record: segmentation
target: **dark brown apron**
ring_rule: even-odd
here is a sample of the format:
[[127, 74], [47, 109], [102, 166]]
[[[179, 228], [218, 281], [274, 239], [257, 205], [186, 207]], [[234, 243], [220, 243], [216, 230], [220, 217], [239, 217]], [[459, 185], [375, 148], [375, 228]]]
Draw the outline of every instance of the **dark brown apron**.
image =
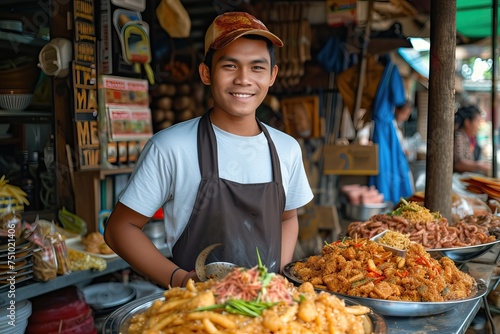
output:
[[273, 174], [273, 181], [268, 183], [248, 184], [242, 184], [219, 178], [216, 138], [210, 120], [210, 110], [200, 120], [198, 128], [198, 158], [201, 175], [201, 180], [193, 210], [188, 223], [180, 238], [175, 244], [172, 251], [173, 261], [179, 266], [186, 270], [194, 270], [197, 255], [208, 246], [219, 242], [223, 245], [213, 250], [208, 258], [207, 263], [219, 261], [235, 263], [240, 266], [250, 268], [258, 264], [257, 253], [258, 249], [262, 262], [270, 272], [279, 272], [280, 268], [282, 228], [281, 220], [285, 204], [285, 198], [278, 155], [267, 129], [257, 120], [258, 125], [267, 138], [271, 155]]

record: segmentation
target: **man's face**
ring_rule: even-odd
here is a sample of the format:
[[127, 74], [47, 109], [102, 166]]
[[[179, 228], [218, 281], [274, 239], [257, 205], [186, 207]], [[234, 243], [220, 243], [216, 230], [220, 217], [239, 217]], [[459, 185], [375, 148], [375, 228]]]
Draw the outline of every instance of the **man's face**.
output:
[[223, 111], [234, 116], [250, 116], [254, 117], [256, 109], [262, 102], [268, 93], [269, 87], [273, 85], [277, 74], [277, 66], [271, 69], [270, 60], [270, 56], [265, 41], [261, 40], [254, 40], [243, 38], [239, 38], [224, 48], [214, 52], [211, 74], [205, 64], [200, 65], [200, 75], [204, 83], [212, 86], [212, 92], [214, 100], [214, 112]]

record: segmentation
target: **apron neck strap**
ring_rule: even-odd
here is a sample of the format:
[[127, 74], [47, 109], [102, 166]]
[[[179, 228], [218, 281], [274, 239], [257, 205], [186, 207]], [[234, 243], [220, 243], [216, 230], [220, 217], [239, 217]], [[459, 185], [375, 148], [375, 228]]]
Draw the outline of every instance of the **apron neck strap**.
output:
[[[218, 170], [218, 161], [216, 136], [211, 123], [210, 118], [211, 109], [201, 117], [198, 128], [198, 136], [197, 140], [198, 148], [198, 158], [199, 166], [202, 178], [219, 177]], [[279, 162], [279, 158], [275, 147], [272, 141], [269, 133], [265, 126], [256, 118], [259, 127], [264, 134], [268, 142], [271, 155], [273, 174], [273, 180], [279, 184], [282, 184], [281, 175], [281, 170]]]

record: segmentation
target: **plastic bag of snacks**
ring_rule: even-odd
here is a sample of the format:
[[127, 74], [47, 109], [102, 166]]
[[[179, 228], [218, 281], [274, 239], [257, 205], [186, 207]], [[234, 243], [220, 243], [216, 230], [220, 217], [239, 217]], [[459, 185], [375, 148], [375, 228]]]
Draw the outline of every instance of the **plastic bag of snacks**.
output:
[[44, 245], [34, 250], [32, 257], [33, 265], [33, 274], [35, 278], [41, 281], [48, 281], [57, 278], [57, 262], [54, 249], [52, 244], [50, 240], [44, 239]]
[[56, 231], [56, 226], [54, 222], [46, 224], [41, 220], [37, 218], [35, 222], [31, 225], [27, 223], [24, 224], [26, 230], [28, 228], [36, 232], [31, 234], [32, 240], [36, 233], [40, 235], [40, 239], [47, 239], [51, 242], [54, 252], [56, 258], [57, 268], [57, 274], [62, 275], [71, 273], [70, 262], [68, 255], [66, 244], [65, 240], [62, 234]]
[[32, 255], [33, 269], [33, 276], [40, 281], [48, 281], [57, 278], [57, 260], [52, 241], [50, 238], [43, 234], [41, 226], [36, 223], [31, 224], [24, 222], [22, 232], [22, 237], [30, 241], [36, 245]]
[[60, 233], [54, 232], [48, 236], [52, 243], [55, 253], [57, 265], [57, 274], [62, 275], [71, 273], [71, 265], [67, 250], [66, 243]]

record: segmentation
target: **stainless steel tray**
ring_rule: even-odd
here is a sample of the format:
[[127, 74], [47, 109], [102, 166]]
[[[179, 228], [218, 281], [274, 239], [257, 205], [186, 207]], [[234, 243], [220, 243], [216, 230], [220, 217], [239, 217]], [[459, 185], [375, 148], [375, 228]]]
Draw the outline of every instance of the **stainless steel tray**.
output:
[[[458, 247], [446, 248], [426, 248], [426, 251], [434, 258], [438, 259], [445, 256], [451, 259], [455, 262], [459, 263], [463, 263], [468, 262], [481, 256], [485, 254], [489, 251], [499, 243], [500, 243], [500, 239], [487, 243], [478, 245]], [[405, 256], [406, 250], [402, 250], [379, 243], [381, 245], [387, 250], [391, 251], [396, 255], [403, 257]], [[377, 242], [388, 230], [386, 230], [370, 238], [370, 240]]]
[[448, 257], [455, 262], [464, 263], [472, 260], [485, 254], [498, 244], [500, 241], [500, 239], [492, 242], [478, 245], [461, 247], [445, 248], [427, 249], [425, 250], [435, 258], [438, 258], [444, 256]]
[[[453, 301], [435, 302], [415, 302], [397, 301], [369, 298], [359, 297], [346, 295], [327, 290], [317, 289], [317, 291], [326, 291], [333, 294], [343, 299], [350, 299], [362, 305], [369, 307], [379, 314], [385, 316], [409, 317], [437, 315], [451, 310], [459, 304], [475, 300], [484, 296], [487, 291], [487, 287], [484, 282], [476, 279], [477, 287], [477, 291], [471, 296], [467, 298]], [[291, 262], [284, 267], [283, 274], [288, 279], [297, 285], [303, 283], [303, 282], [296, 273], [294, 269], [295, 262]]]
[[[123, 334], [127, 334], [131, 318], [135, 315], [145, 312], [153, 303], [156, 300], [164, 300], [163, 292], [138, 299], [123, 306], [113, 312], [105, 320], [102, 329], [102, 334], [114, 334], [118, 333]], [[387, 326], [383, 317], [371, 310], [367, 315], [367, 317], [363, 317], [364, 325], [367, 330], [366, 334], [387, 334]], [[348, 307], [361, 304], [351, 299], [345, 299], [345, 303]], [[367, 329], [371, 327], [371, 331]]]

